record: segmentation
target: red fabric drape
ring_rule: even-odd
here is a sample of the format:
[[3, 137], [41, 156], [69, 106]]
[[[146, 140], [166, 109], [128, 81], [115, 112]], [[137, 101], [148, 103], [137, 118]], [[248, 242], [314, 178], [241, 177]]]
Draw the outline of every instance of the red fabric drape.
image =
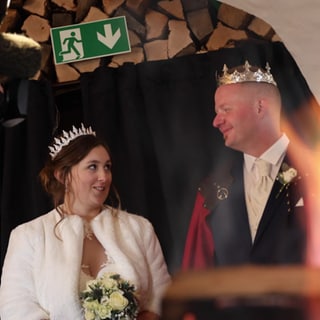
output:
[[196, 198], [189, 229], [187, 235], [182, 264], [182, 270], [195, 269], [203, 269], [208, 267], [213, 266], [213, 262], [214, 246], [212, 232], [207, 224], [206, 219], [210, 212], [204, 205], [204, 198], [202, 194], [198, 191]]

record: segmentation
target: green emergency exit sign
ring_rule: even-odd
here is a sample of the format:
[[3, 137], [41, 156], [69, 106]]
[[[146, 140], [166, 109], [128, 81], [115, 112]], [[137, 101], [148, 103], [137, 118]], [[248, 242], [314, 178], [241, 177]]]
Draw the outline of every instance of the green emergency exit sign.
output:
[[69, 63], [106, 56], [119, 54], [129, 52], [131, 51], [126, 21], [124, 16], [120, 16], [118, 17], [112, 18], [85, 23], [75, 24], [61, 27], [51, 28], [50, 32], [55, 64]]

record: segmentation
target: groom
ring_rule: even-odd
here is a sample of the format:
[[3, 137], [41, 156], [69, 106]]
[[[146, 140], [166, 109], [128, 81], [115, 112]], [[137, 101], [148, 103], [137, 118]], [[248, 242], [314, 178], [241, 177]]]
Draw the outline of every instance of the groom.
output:
[[215, 116], [212, 123], [221, 133], [228, 148], [224, 156], [218, 155], [221, 159], [221, 163], [199, 188], [186, 240], [182, 269], [196, 269], [214, 266], [225, 266], [247, 264], [290, 264], [303, 263], [305, 258], [305, 229], [304, 192], [302, 186], [304, 173], [296, 169], [290, 158], [292, 144], [280, 128], [281, 106], [281, 97], [276, 83], [267, 64], [265, 69], [251, 66], [247, 60], [244, 65], [229, 69], [225, 66], [222, 73], [217, 78], [217, 89], [215, 93]]

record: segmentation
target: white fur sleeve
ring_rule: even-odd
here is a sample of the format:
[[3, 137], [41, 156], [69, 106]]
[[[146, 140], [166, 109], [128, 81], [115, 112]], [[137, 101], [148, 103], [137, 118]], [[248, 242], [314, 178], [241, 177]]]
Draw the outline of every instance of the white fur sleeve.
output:
[[49, 319], [48, 314], [42, 309], [37, 300], [33, 270], [34, 256], [34, 245], [32, 241], [35, 236], [34, 234], [32, 238], [31, 230], [22, 225], [13, 230], [10, 236], [9, 243], [4, 263], [2, 274], [0, 292], [0, 316], [2, 320], [9, 320], [26, 319], [30, 320]]

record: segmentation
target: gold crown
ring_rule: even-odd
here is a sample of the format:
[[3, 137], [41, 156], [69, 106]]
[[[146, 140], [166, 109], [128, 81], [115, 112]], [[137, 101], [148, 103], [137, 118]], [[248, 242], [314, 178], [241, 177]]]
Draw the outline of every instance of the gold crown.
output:
[[71, 131], [67, 132], [63, 130], [62, 132], [62, 136], [59, 138], [55, 137], [54, 139], [54, 143], [50, 146], [48, 146], [49, 150], [50, 150], [49, 154], [53, 160], [65, 145], [66, 146], [73, 140], [80, 136], [87, 135], [96, 135], [94, 131], [93, 132], [91, 127], [85, 128], [83, 123], [81, 123], [81, 128], [78, 129], [73, 126]]
[[217, 85], [219, 86], [227, 84], [232, 84], [246, 82], [262, 82], [272, 84], [278, 86], [274, 79], [270, 71], [270, 67], [268, 62], [266, 63], [265, 70], [254, 66], [251, 66], [247, 60], [246, 60], [244, 65], [229, 69], [225, 63], [223, 67], [223, 72], [221, 76], [217, 75]]

